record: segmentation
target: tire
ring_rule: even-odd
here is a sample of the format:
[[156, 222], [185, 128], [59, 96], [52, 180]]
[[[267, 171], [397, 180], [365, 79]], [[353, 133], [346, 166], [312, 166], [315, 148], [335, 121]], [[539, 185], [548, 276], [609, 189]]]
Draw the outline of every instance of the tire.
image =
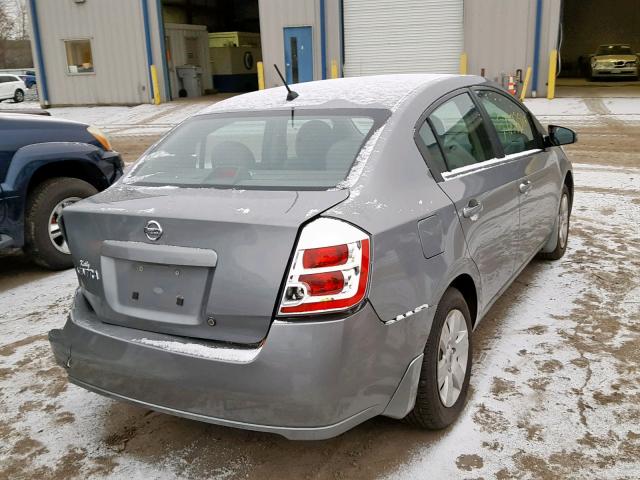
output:
[[[469, 386], [472, 358], [471, 331], [471, 319], [468, 306], [462, 294], [456, 288], [449, 288], [445, 293], [439, 303], [435, 315], [431, 331], [424, 351], [424, 355], [414, 409], [405, 417], [405, 421], [421, 428], [435, 430], [442, 429], [453, 423], [460, 414], [465, 404]], [[462, 380], [458, 395], [452, 402], [450, 398], [448, 404], [442, 399], [440, 386], [444, 383], [439, 381], [437, 369], [440, 361], [446, 366], [446, 358], [441, 353], [440, 342], [443, 328], [446, 334], [449, 330], [445, 325], [452, 315], [457, 317], [459, 323], [466, 328], [467, 353], [464, 375], [461, 375], [462, 368], [460, 368], [458, 378]], [[457, 351], [453, 351], [453, 359], [463, 351], [463, 344]], [[463, 318], [458, 317], [460, 313]], [[461, 340], [462, 336], [456, 338]]]
[[557, 220], [558, 228], [556, 233], [557, 237], [556, 248], [551, 252], [541, 252], [538, 254], [538, 258], [548, 260], [558, 260], [564, 256], [568, 242], [570, 226], [570, 218], [572, 203], [571, 195], [567, 186], [563, 185], [562, 195], [559, 207]]
[[14, 94], [14, 95], [13, 99], [15, 103], [19, 103], [23, 102], [25, 97], [24, 92], [22, 89], [17, 89]]
[[53, 221], [57, 221], [56, 209], [64, 206], [97, 193], [96, 188], [81, 179], [61, 177], [46, 180], [34, 189], [27, 200], [25, 219], [25, 251], [37, 265], [53, 270], [61, 270], [73, 267], [72, 258], [61, 235], [60, 231], [50, 230]]

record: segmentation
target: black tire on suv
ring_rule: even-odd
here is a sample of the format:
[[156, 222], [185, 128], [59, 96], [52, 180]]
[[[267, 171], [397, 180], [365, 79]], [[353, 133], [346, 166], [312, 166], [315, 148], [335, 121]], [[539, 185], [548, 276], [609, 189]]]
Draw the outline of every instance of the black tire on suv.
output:
[[96, 188], [81, 179], [61, 177], [46, 180], [37, 186], [30, 194], [27, 203], [25, 218], [25, 250], [35, 263], [43, 267], [54, 270], [60, 270], [73, 267], [73, 263], [57, 223], [59, 213], [64, 206], [97, 193]]
[[23, 90], [21, 89], [17, 89], [14, 94], [14, 95], [13, 99], [15, 103], [20, 103], [24, 101], [25, 95]]

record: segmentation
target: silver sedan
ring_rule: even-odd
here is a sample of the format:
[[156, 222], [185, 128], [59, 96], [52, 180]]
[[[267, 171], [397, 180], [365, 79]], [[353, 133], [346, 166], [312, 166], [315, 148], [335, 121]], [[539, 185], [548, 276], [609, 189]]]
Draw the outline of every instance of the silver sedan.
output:
[[422, 428], [441, 429], [452, 423], [463, 409], [469, 387], [473, 331], [493, 304], [534, 256], [556, 260], [566, 252], [574, 185], [571, 166], [560, 145], [576, 141], [572, 130], [553, 126], [546, 131], [521, 103], [481, 77], [446, 75], [395, 75], [321, 81], [291, 86], [299, 96], [278, 88], [247, 94], [217, 104], [181, 124], [143, 155], [127, 176], [105, 192], [64, 209], [62, 223], [75, 263], [79, 286], [67, 324], [48, 335], [58, 363], [66, 368], [70, 381], [91, 391], [158, 411], [227, 426], [271, 432], [293, 439], [331, 438], [377, 415], [406, 419]]

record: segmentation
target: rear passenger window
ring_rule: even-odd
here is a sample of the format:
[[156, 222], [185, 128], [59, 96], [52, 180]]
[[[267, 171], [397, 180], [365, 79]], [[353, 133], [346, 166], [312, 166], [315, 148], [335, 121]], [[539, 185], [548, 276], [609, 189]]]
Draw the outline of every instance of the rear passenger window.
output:
[[503, 95], [493, 91], [485, 90], [476, 92], [483, 106], [487, 112], [495, 128], [506, 155], [518, 153], [538, 148], [538, 143], [527, 112], [510, 99]]
[[452, 170], [494, 158], [490, 141], [480, 113], [469, 95], [465, 93], [457, 96], [446, 102], [439, 107], [430, 115], [429, 120], [435, 131], [437, 137], [442, 148], [448, 169]]
[[427, 122], [425, 121], [420, 129], [418, 133], [428, 152], [428, 154], [441, 172], [447, 171], [447, 167], [444, 158], [431, 128]]

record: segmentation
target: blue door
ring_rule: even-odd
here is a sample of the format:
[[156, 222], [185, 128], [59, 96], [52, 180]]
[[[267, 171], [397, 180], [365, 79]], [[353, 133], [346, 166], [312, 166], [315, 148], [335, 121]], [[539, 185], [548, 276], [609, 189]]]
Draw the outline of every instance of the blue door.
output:
[[312, 27], [306, 26], [304, 27], [284, 27], [285, 72], [287, 82], [291, 84], [312, 81], [313, 79], [313, 56], [312, 33]]

